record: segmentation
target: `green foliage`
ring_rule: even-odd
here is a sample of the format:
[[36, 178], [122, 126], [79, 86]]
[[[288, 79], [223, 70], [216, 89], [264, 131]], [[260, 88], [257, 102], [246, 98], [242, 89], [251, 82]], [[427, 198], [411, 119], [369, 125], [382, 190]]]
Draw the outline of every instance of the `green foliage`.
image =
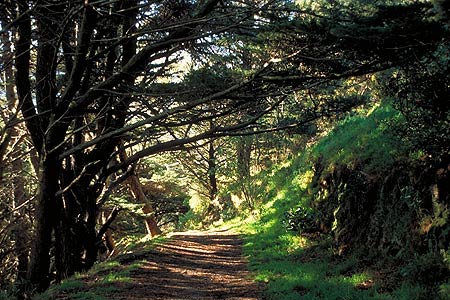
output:
[[315, 240], [294, 234], [285, 230], [281, 219], [277, 219], [283, 206], [279, 203], [286, 199], [278, 199], [270, 205], [260, 220], [246, 227], [246, 242], [244, 246], [244, 252], [249, 258], [251, 268], [255, 273], [256, 280], [263, 282], [267, 285], [266, 294], [266, 299], [315, 299], [319, 300], [346, 299], [377, 299], [390, 300], [423, 299], [427, 292], [424, 288], [415, 285], [401, 286], [390, 293], [378, 291], [380, 285], [372, 273], [362, 270], [355, 257], [341, 258], [337, 259], [333, 253], [331, 240], [325, 237]]
[[450, 281], [447, 281], [447, 282], [440, 285], [439, 288], [439, 299], [442, 300], [449, 300], [450, 298]]
[[296, 207], [290, 210], [286, 213], [286, 229], [297, 232], [301, 234], [311, 232], [315, 232], [319, 229], [318, 226], [318, 219], [317, 212], [312, 209], [301, 206]]
[[392, 299], [399, 300], [422, 300], [433, 299], [429, 297], [435, 297], [433, 296], [435, 295], [431, 296], [429, 293], [426, 289], [419, 285], [416, 285], [408, 283], [405, 283], [401, 284], [399, 288], [398, 288], [392, 292]]
[[[187, 212], [188, 208], [187, 202], [189, 197], [186, 189], [179, 175], [173, 174], [176, 173], [167, 166], [168, 162], [164, 156], [161, 160], [153, 159], [147, 159], [144, 166], [139, 169], [139, 178], [143, 191], [151, 205], [154, 211], [154, 215], [161, 229], [165, 232], [175, 229], [178, 225], [180, 217]], [[144, 204], [139, 201], [132, 196], [128, 188], [125, 187], [117, 191], [110, 197], [106, 207], [106, 211], [111, 210], [116, 206], [122, 209], [113, 225], [116, 239], [135, 234], [145, 234], [146, 232], [143, 222], [146, 215], [142, 210]], [[155, 179], [151, 181], [150, 177]]]
[[209, 93], [219, 91], [224, 89], [228, 87], [232, 83], [238, 80], [242, 80], [242, 74], [238, 74], [237, 69], [232, 70], [225, 65], [226, 64], [220, 63], [215, 64], [211, 61], [209, 65], [200, 69], [192, 69], [190, 73], [186, 75], [185, 79], [186, 89], [194, 89], [194, 93], [201, 93], [201, 95], [205, 95]]
[[179, 227], [180, 228], [185, 230], [190, 229], [199, 229], [203, 227], [204, 213], [205, 215], [206, 207], [205, 210], [198, 211], [190, 210], [180, 218]]
[[123, 191], [119, 191], [110, 197], [108, 203], [103, 209], [105, 216], [109, 215], [109, 212], [115, 207], [122, 208], [112, 226], [115, 240], [120, 240], [123, 238], [127, 238], [134, 235], [146, 235], [145, 227], [143, 225], [144, 215], [142, 211], [143, 204], [136, 202], [138, 201], [129, 195], [128, 189]]
[[67, 291], [81, 289], [79, 288], [83, 287], [83, 283], [81, 281], [73, 280], [66, 280], [62, 282], [59, 287], [61, 289], [59, 290]]
[[444, 159], [450, 155], [450, 103], [448, 96], [450, 89], [449, 63], [450, 45], [446, 42], [442, 42], [433, 53], [429, 57], [408, 66], [400, 70], [397, 70], [386, 75], [384, 79], [380, 82], [382, 90], [385, 96], [395, 99], [394, 106], [405, 115], [407, 121], [399, 124], [395, 124], [395, 129], [405, 142], [415, 149], [433, 157], [434, 160]]
[[14, 299], [16, 296], [14, 291], [11, 287], [10, 289], [4, 289], [6, 290], [1, 289], [0, 292], [0, 300], [7, 300]]
[[321, 157], [325, 165], [335, 166], [336, 164], [346, 165], [350, 168], [362, 167], [365, 172], [374, 172], [389, 169], [397, 159], [406, 153], [408, 149], [404, 145], [401, 139], [390, 130], [389, 123], [392, 119], [402, 121], [402, 117], [399, 111], [393, 108], [391, 104], [384, 104], [371, 110], [367, 116], [359, 114], [351, 116], [346, 119], [338, 125], [314, 147], [313, 154], [316, 159]]

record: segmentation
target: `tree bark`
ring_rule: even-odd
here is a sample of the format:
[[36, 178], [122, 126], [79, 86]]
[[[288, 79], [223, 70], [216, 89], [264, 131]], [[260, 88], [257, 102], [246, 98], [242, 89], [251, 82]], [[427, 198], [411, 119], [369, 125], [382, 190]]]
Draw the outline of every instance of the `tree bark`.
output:
[[209, 190], [209, 196], [211, 203], [215, 200], [218, 192], [217, 180], [216, 173], [217, 169], [216, 162], [216, 155], [214, 146], [214, 142], [212, 139], [209, 143], [208, 154], [208, 168]]
[[[145, 225], [148, 235], [154, 237], [161, 234], [161, 231], [158, 225], [155, 217], [153, 214], [154, 210], [149, 200], [145, 194], [143, 190], [142, 186], [134, 170], [133, 170], [130, 176], [128, 177], [127, 182], [130, 188], [132, 194], [140, 203], [144, 204], [142, 211], [147, 215], [144, 220]], [[127, 155], [124, 150], [121, 150], [120, 155], [121, 160], [124, 161], [127, 159]]]
[[56, 208], [56, 193], [59, 189], [58, 182], [60, 164], [57, 157], [53, 156], [44, 156], [41, 160], [41, 165], [39, 177], [39, 191], [36, 204], [35, 231], [35, 235], [33, 240], [29, 267], [28, 272], [28, 278], [36, 291], [43, 291], [49, 286], [50, 280], [50, 252], [52, 244], [52, 235], [54, 224], [54, 220], [58, 218], [59, 213]]
[[142, 186], [137, 176], [133, 174], [127, 180], [130, 187], [131, 192], [133, 195], [139, 202], [144, 204], [144, 207], [142, 208], [142, 212], [147, 215], [144, 220], [146, 229], [148, 234], [153, 237], [157, 236], [161, 234], [161, 230], [157, 224], [155, 216], [153, 215], [154, 211], [149, 201], [142, 188]]
[[138, 177], [133, 173], [127, 180], [131, 191], [133, 195], [139, 202], [144, 204], [142, 211], [147, 215], [144, 220], [147, 232], [150, 236], [154, 237], [160, 235], [161, 231], [157, 223], [154, 214], [153, 216], [154, 211], [148, 199], [143, 190], [140, 182]]
[[[57, 204], [59, 215], [58, 221], [55, 225], [55, 259], [57, 280], [59, 281], [77, 272], [80, 272], [85, 269], [85, 261], [88, 257], [87, 253], [88, 249], [95, 248], [95, 232], [93, 237], [87, 230], [88, 227], [85, 221], [86, 210], [82, 207], [89, 197], [89, 193], [85, 189], [81, 189], [77, 186], [72, 189], [70, 193], [63, 194], [60, 201]], [[90, 259], [96, 259], [96, 254], [94, 257], [90, 256]], [[87, 245], [93, 245], [90, 247]]]
[[250, 170], [251, 156], [252, 144], [251, 137], [240, 137], [239, 136], [238, 141], [236, 148], [237, 156], [237, 171], [239, 179], [246, 179], [250, 177]]
[[[66, 8], [73, 2], [44, 0], [35, 2], [30, 10], [31, 1], [17, 0], [18, 14], [18, 39], [15, 45], [16, 86], [21, 110], [39, 158], [39, 189], [36, 202], [35, 230], [28, 273], [31, 283], [40, 291], [48, 287], [50, 280], [50, 260], [54, 257], [58, 280], [70, 275], [82, 268], [88, 268], [95, 262], [97, 255], [95, 222], [97, 210], [96, 200], [110, 173], [106, 172], [108, 162], [105, 158], [112, 158], [122, 136], [117, 135], [99, 142], [95, 137], [104, 136], [121, 129], [131, 131], [130, 127], [125, 127], [130, 103], [134, 98], [133, 90], [137, 76], [143, 74], [151, 74], [152, 67], [145, 69], [158, 54], [180, 44], [185, 35], [195, 34], [196, 28], [184, 25], [159, 41], [151, 42], [137, 51], [136, 45], [139, 34], [135, 34], [139, 0], [111, 2], [111, 15], [102, 15], [91, 1], [77, 2], [77, 13], [65, 15]], [[161, 233], [153, 214], [153, 210], [144, 192], [137, 176], [133, 173], [128, 182], [133, 195], [144, 204], [143, 212], [149, 214], [145, 221], [148, 233], [154, 236]], [[78, 148], [83, 139], [72, 138], [67, 134], [70, 127], [70, 132], [81, 138], [87, 131], [93, 135], [94, 147]], [[200, 18], [212, 10], [218, 0], [207, 0], [194, 16]], [[76, 27], [79, 31], [74, 53], [67, 47], [72, 45], [66, 34]], [[101, 21], [114, 23], [110, 38], [105, 38]], [[63, 150], [78, 149], [78, 153], [67, 158], [60, 155]], [[109, 75], [103, 64], [109, 58], [107, 64], [112, 66]], [[37, 44], [35, 56], [31, 57], [31, 46]], [[93, 35], [98, 35], [98, 40], [92, 41]], [[31, 84], [30, 78], [35, 78], [35, 85]], [[65, 62], [65, 71], [60, 65]]]

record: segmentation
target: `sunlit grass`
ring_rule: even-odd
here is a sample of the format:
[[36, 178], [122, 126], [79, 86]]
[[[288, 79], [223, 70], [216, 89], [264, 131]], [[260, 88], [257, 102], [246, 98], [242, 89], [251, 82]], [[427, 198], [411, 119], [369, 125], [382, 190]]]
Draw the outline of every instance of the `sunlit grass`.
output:
[[266, 231], [247, 236], [245, 246], [245, 253], [249, 258], [251, 270], [255, 273], [255, 280], [266, 284], [266, 299], [310, 299], [325, 300], [348, 299], [361, 300], [370, 299], [389, 300], [424, 299], [424, 289], [418, 286], [402, 285], [391, 293], [378, 293], [377, 284], [371, 274], [365, 271], [356, 272], [357, 261], [353, 257], [345, 258], [335, 261], [331, 249], [327, 247], [327, 242], [319, 242], [309, 241], [305, 238], [296, 236], [287, 232], [281, 233], [274, 225]]
[[319, 245], [315, 242], [308, 241], [304, 238], [300, 238], [289, 233], [278, 235], [273, 232], [259, 232], [259, 233], [247, 236], [247, 242], [245, 246], [245, 253], [249, 258], [251, 268], [255, 274], [255, 280], [266, 283], [266, 293], [268, 299], [315, 299], [319, 300], [346, 299], [382, 299], [386, 300], [415, 299], [424, 299], [424, 289], [418, 286], [412, 286], [402, 285], [390, 294], [377, 292], [377, 284], [369, 273], [364, 271], [355, 273], [349, 272], [356, 269], [356, 261], [352, 256], [337, 262], [333, 261], [333, 252], [324, 245]]
[[[368, 172], [374, 172], [388, 168], [398, 159], [406, 155], [407, 150], [399, 138], [391, 133], [389, 120], [400, 120], [400, 114], [388, 102], [376, 106], [371, 111], [349, 116], [321, 139], [297, 155], [294, 159], [285, 161], [263, 172], [255, 179], [265, 192], [259, 208], [259, 217], [253, 222], [247, 223], [239, 229], [245, 236], [244, 252], [248, 259], [256, 280], [266, 284], [266, 299], [319, 299], [323, 300], [372, 299], [394, 300], [407, 299], [428, 299], [426, 288], [402, 278], [392, 279], [380, 277], [376, 269], [383, 266], [370, 266], [370, 261], [365, 263], [360, 261], [361, 257], [337, 255], [330, 237], [325, 235], [308, 238], [287, 230], [286, 215], [291, 209], [301, 206], [308, 207], [315, 201], [311, 184], [314, 177], [314, 161], [320, 159], [326, 168], [332, 168], [339, 164], [351, 167], [355, 164], [359, 164]], [[440, 286], [441, 299], [450, 299], [444, 297], [450, 289], [447, 283]], [[390, 287], [385, 288], [387, 280]]]
[[95, 264], [91, 270], [90, 269], [88, 273], [78, 273], [73, 277], [77, 278], [84, 277], [89, 274], [93, 274], [108, 270], [118, 267], [120, 267], [120, 263], [118, 261], [112, 260], [111, 261], [107, 261], [100, 263]]
[[41, 300], [54, 299], [58, 293], [76, 293], [85, 287], [85, 283], [80, 280], [75, 278], [70, 278], [61, 282], [59, 285], [50, 287], [49, 289], [42, 294], [38, 295], [37, 295], [32, 299], [37, 300]]
[[[266, 284], [266, 297], [273, 300], [284, 299], [344, 300], [346, 299], [363, 300], [367, 299], [380, 300], [424, 299], [425, 291], [422, 287], [402, 284], [390, 293], [384, 292], [378, 292], [379, 284], [367, 270], [361, 270], [358, 264], [358, 259], [353, 256], [345, 257], [337, 257], [332, 248], [332, 241], [325, 236], [312, 240], [306, 237], [287, 231], [283, 223], [283, 212], [296, 202], [301, 201], [300, 197], [294, 198], [292, 192], [287, 192], [286, 197], [270, 201], [271, 207], [267, 207], [266, 212], [259, 221], [248, 223], [242, 227], [245, 234], [244, 253], [248, 257], [251, 270], [255, 273], [255, 280]], [[302, 190], [297, 190], [296, 195], [302, 196]]]
[[125, 271], [121, 272], [116, 272], [108, 274], [104, 277], [102, 278], [101, 282], [106, 284], [111, 283], [127, 282], [131, 282], [132, 280], [128, 271]]
[[68, 291], [71, 290], [79, 289], [83, 287], [83, 283], [81, 281], [73, 280], [75, 279], [70, 279], [62, 282], [59, 287], [62, 290]]
[[328, 165], [342, 164], [353, 168], [355, 163], [363, 166], [366, 172], [372, 172], [389, 168], [398, 158], [407, 154], [407, 149], [401, 139], [390, 130], [391, 125], [388, 120], [401, 120], [401, 114], [389, 104], [387, 103], [375, 107], [366, 115], [357, 115], [349, 117], [337, 126], [326, 136], [315, 145], [313, 151], [313, 155], [322, 158]]
[[[245, 234], [244, 254], [248, 257], [251, 270], [255, 273], [255, 280], [266, 284], [266, 298], [276, 300], [281, 299], [348, 300], [367, 300], [371, 299], [379, 300], [421, 299], [425, 295], [425, 290], [419, 286], [412, 286], [400, 283], [398, 288], [389, 293], [379, 289], [380, 284], [371, 273], [358, 265], [358, 259], [353, 256], [345, 257], [338, 257], [334, 252], [331, 240], [325, 236], [313, 239], [291, 232], [287, 231], [284, 222], [286, 213], [289, 209], [298, 205], [307, 205], [309, 200], [308, 185], [312, 178], [311, 163], [307, 158], [307, 154], [299, 157], [289, 165], [291, 169], [282, 169], [266, 182], [273, 190], [268, 192], [268, 198], [264, 201], [262, 213], [259, 219], [242, 227]], [[363, 139], [362, 143], [368, 142]]]

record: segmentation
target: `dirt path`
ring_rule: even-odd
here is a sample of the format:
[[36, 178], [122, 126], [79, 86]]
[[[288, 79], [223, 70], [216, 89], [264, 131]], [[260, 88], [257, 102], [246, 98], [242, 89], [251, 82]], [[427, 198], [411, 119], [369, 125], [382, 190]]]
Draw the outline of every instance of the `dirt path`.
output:
[[250, 275], [247, 269], [247, 263], [242, 254], [242, 242], [238, 235], [226, 231], [220, 232], [198, 232], [193, 231], [173, 234], [168, 242], [147, 253], [144, 258], [147, 262], [140, 268], [132, 272], [133, 281], [125, 286], [120, 293], [114, 295], [114, 299], [151, 299], [166, 300], [185, 299], [208, 300], [224, 299], [237, 300], [253, 300], [262, 299], [258, 296], [260, 287], [250, 279]]

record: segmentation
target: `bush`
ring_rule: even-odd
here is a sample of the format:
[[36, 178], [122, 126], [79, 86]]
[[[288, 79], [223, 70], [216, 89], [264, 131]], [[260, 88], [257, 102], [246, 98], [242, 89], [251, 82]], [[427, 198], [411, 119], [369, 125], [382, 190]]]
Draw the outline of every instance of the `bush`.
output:
[[318, 221], [319, 220], [318, 215], [314, 210], [306, 208], [302, 206], [299, 206], [287, 212], [285, 218], [286, 227], [288, 230], [295, 231], [299, 233], [310, 233], [315, 232], [319, 230]]
[[400, 270], [400, 274], [415, 283], [418, 283], [427, 286], [432, 286], [438, 283], [442, 283], [447, 280], [450, 275], [450, 271], [448, 267], [445, 263], [441, 255], [433, 253], [427, 253], [427, 254], [418, 256], [412, 261], [407, 265]]

